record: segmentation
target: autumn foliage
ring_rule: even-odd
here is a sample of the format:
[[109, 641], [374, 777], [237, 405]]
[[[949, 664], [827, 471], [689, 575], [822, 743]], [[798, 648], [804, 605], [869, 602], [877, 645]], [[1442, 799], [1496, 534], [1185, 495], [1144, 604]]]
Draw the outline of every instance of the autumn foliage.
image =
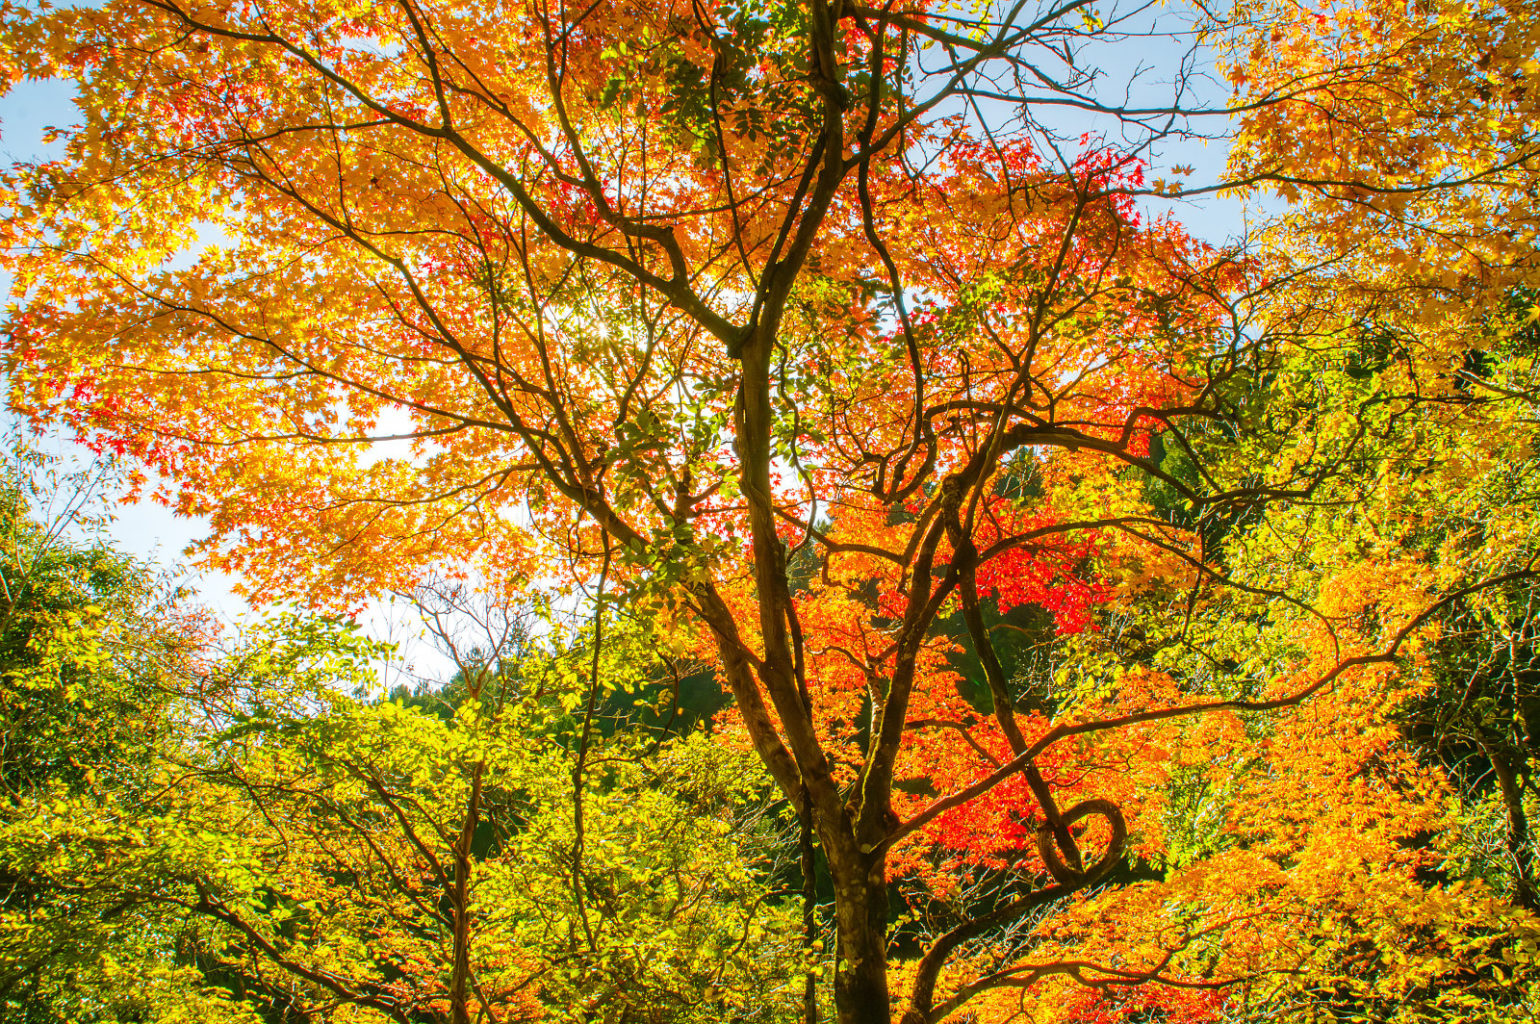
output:
[[[1083, 1020], [1390, 1019], [1520, 1019], [1535, 993], [1528, 768], [1499, 770], [1512, 869], [1451, 876], [1461, 839], [1441, 840], [1472, 785], [1410, 720], [1448, 684], [1457, 636], [1517, 635], [1534, 572], [1534, 236], [1534, 27], [1523, 5], [1241, 3], [1228, 12], [1112, 5], [790, 2], [187, 3], [122, 0], [95, 8], [2, 8], [5, 75], [72, 79], [83, 115], [56, 158], [7, 170], [4, 264], [16, 281], [4, 348], [14, 408], [156, 471], [145, 495], [212, 524], [200, 558], [245, 580], [251, 596], [338, 611], [440, 582], [581, 609], [568, 654], [592, 650], [588, 686], [599, 688], [607, 622], [627, 621], [639, 691], [686, 665], [706, 671], [732, 700], [711, 727], [722, 748], [756, 754], [797, 829], [797, 882], [765, 900], [779, 912], [802, 900], [803, 1019], [832, 1008], [840, 1021]], [[1205, 242], [1182, 226], [1159, 161], [1203, 131], [1229, 142], [1228, 195], [1266, 201], [1254, 236]], [[466, 895], [465, 867], [435, 884], [459, 892], [442, 1015], [469, 1021], [474, 931], [498, 912]], [[550, 741], [576, 758], [571, 871], [581, 875], [592, 697], [564, 708], [586, 724]], [[1128, 55], [1197, 40], [1154, 96]], [[512, 733], [493, 730], [490, 753], [454, 763], [517, 776]], [[1480, 736], [1492, 765], [1528, 764], [1525, 741]], [[528, 934], [513, 959], [532, 978], [552, 951]], [[519, 1013], [546, 1013], [569, 996], [519, 989]], [[434, 827], [468, 866], [473, 825]]]

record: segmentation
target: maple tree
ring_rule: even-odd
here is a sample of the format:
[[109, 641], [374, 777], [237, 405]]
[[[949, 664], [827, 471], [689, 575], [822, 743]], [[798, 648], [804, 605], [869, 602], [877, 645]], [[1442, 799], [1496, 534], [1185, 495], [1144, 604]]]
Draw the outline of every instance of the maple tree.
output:
[[[87, 113], [59, 160], [12, 170], [6, 261], [24, 297], [7, 324], [14, 403], [164, 473], [165, 499], [214, 523], [205, 558], [245, 575], [257, 597], [301, 596], [336, 608], [446, 572], [506, 589], [593, 586], [649, 621], [662, 655], [712, 664], [734, 700], [720, 739], [754, 749], [802, 823], [832, 881], [833, 992], [840, 1020], [925, 1022], [973, 1007], [1049, 1006], [1110, 1019], [1146, 1011], [1203, 1020], [1285, 978], [1350, 978], [1360, 950], [1328, 941], [1346, 919], [1424, 921], [1448, 951], [1507, 940], [1479, 935], [1484, 895], [1437, 914], [1402, 845], [1432, 825], [1438, 776], [1393, 747], [1377, 705], [1438, 614], [1533, 573], [1526, 544], [1463, 577], [1434, 578], [1395, 554], [1357, 552], [1315, 510], [1341, 491], [1356, 500], [1420, 415], [1455, 434], [1468, 425], [1435, 412], [1452, 403], [1482, 288], [1523, 284], [1534, 239], [1505, 197], [1533, 178], [1523, 9], [1245, 4], [1225, 23], [1199, 8], [1180, 24], [1231, 44], [1242, 103], [1231, 185], [1276, 184], [1296, 206], [1251, 250], [1212, 247], [1139, 208], [1158, 143], [1194, 104], [1184, 92], [1136, 107], [1091, 59], [1093, 46], [1168, 34], [1167, 15], [1090, 4], [796, 3], [254, 3], [212, 10], [171, 0], [127, 0], [98, 9], [4, 10], [7, 76], [69, 76]], [[1058, 660], [1048, 685], [1002, 660], [995, 628], [1029, 605], [1049, 616]], [[1319, 362], [1375, 343], [1387, 322], [1419, 341], [1364, 388]], [[1297, 795], [1327, 787], [1334, 814], [1307, 813]], [[1436, 280], [1408, 271], [1436, 237]], [[1497, 391], [1491, 405], [1512, 418], [1528, 398]], [[1443, 68], [1427, 98], [1396, 90]], [[1492, 44], [1481, 74], [1465, 28]], [[967, 700], [957, 647], [982, 686]], [[1102, 120], [1057, 128], [1056, 109]], [[1447, 317], [1409, 308], [1433, 293]]]

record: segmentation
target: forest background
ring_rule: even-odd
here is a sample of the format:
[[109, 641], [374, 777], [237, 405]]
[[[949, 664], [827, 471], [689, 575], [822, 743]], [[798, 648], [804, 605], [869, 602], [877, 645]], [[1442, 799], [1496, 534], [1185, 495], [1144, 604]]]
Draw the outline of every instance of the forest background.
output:
[[[3, 505], [4, 815], [0, 823], [0, 1006], [15, 1020], [1254, 1020], [1529, 1020], [1537, 1010], [1532, 758], [1540, 706], [1534, 637], [1537, 351], [1535, 18], [1526, 4], [841, 4], [189, 4], [143, 0], [88, 8], [2, 5], [6, 78], [73, 81], [82, 117], [54, 154], [6, 170], [5, 268], [15, 279], [3, 343], [11, 408], [37, 428], [77, 436], [98, 458], [75, 473], [15, 438]], [[210, 524], [196, 555], [264, 601], [298, 602], [232, 635], [155, 569], [111, 550], [104, 497], [117, 483]], [[382, 648], [347, 620], [387, 594], [412, 607], [453, 665], [434, 684], [380, 692]], [[1165, 210], [1217, 190], [1257, 213], [1244, 234], [1203, 242]], [[1208, 134], [1228, 157], [1201, 179], [1188, 154]]]

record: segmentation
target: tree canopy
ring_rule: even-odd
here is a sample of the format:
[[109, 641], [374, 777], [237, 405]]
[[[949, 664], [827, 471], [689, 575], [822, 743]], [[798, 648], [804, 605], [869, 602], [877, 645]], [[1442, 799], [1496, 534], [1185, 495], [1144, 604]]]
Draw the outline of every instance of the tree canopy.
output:
[[[491, 652], [464, 666], [453, 713], [320, 701], [218, 736], [257, 746], [195, 775], [243, 791], [261, 822], [229, 863], [353, 887], [349, 902], [288, 925], [282, 896], [178, 898], [354, 1013], [404, 1014], [403, 959], [442, 967], [451, 1018], [686, 1019], [720, 1003], [749, 1018], [834, 1013], [841, 1022], [986, 1020], [1523, 1019], [1535, 1009], [1533, 783], [1536, 394], [1537, 27], [1518, 2], [1196, 4], [853, 2], [476, 3], [120, 0], [97, 7], [0, 6], [6, 80], [59, 76], [77, 83], [81, 116], [58, 159], [9, 168], [3, 264], [17, 282], [3, 347], [15, 409], [158, 472], [154, 496], [212, 523], [202, 559], [243, 576], [252, 596], [334, 611], [448, 580], [506, 605], [527, 600], [576, 622], [540, 647], [557, 680], [487, 704], [483, 688], [525, 670]], [[664, 784], [709, 770], [720, 751], [755, 755], [790, 818], [787, 864], [696, 825]], [[1255, 231], [1203, 241], [1165, 208], [1219, 189], [1252, 205]], [[711, 679], [730, 697], [705, 746], [667, 735], [680, 697]], [[665, 849], [586, 875], [583, 852], [667, 822]], [[565, 809], [482, 803], [483, 786], [517, 792], [570, 770]], [[482, 820], [527, 869], [550, 877], [513, 883], [471, 856]], [[1203, 136], [1228, 146], [1228, 168], [1215, 182], [1163, 165]], [[507, 933], [501, 959], [475, 950], [472, 931], [543, 914], [545, 927]], [[356, 922], [431, 912], [447, 927], [363, 937]], [[562, 927], [579, 947], [566, 967], [542, 958]], [[309, 684], [292, 666], [269, 678], [293, 702]], [[279, 893], [271, 882], [224, 881], [236, 893]], [[757, 934], [769, 974], [740, 958]], [[760, 886], [766, 921], [741, 905]], [[274, 846], [281, 820], [306, 838]]]

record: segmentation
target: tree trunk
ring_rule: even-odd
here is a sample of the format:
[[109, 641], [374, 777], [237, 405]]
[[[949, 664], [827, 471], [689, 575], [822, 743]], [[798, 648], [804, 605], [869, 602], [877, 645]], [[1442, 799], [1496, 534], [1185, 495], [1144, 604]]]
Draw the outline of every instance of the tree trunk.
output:
[[1492, 765], [1507, 815], [1506, 846], [1515, 875], [1515, 891], [1514, 902], [1517, 906], [1533, 911], [1540, 905], [1536, 891], [1533, 853], [1530, 847], [1530, 827], [1524, 807], [1523, 791], [1518, 775], [1522, 760], [1500, 745], [1482, 742], [1482, 747]]
[[863, 854], [852, 851], [841, 856], [832, 855], [828, 857], [835, 888], [837, 956], [834, 990], [839, 1024], [889, 1024], [890, 1016], [887, 971], [887, 888], [884, 853]]
[[451, 1024], [471, 1024], [468, 1004], [470, 972], [470, 928], [469, 888], [472, 869], [472, 848], [476, 828], [480, 820], [480, 803], [484, 764], [478, 762], [473, 771], [471, 792], [461, 832], [453, 849], [455, 874], [451, 893], [453, 933], [452, 966], [450, 988]]

